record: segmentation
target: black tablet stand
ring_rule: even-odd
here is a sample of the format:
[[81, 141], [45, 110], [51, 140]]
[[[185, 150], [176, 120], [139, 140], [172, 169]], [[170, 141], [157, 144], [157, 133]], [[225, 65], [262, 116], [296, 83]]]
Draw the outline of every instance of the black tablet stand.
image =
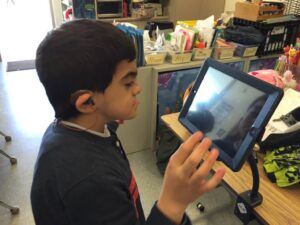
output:
[[[248, 158], [248, 162], [250, 166], [253, 178], [253, 182], [252, 189], [244, 192], [238, 195], [237, 198], [234, 212], [237, 217], [244, 223], [242, 224], [247, 224], [256, 217], [254, 215], [252, 209], [257, 206], [261, 204], [263, 199], [262, 195], [258, 192], [259, 188], [259, 174], [257, 166], [257, 162], [256, 153], [253, 149], [253, 151]], [[261, 139], [265, 130], [263, 130], [260, 134], [258, 140], [262, 140]]]
[[[253, 177], [253, 182], [252, 189], [244, 192], [238, 195], [236, 201], [236, 203], [234, 211], [235, 215], [244, 223], [242, 224], [247, 224], [255, 218], [254, 213], [253, 215], [252, 209], [262, 203], [263, 198], [261, 194], [258, 192], [259, 188], [259, 173], [257, 167], [257, 161], [256, 156], [256, 152], [253, 150], [248, 159], [252, 173]], [[204, 206], [204, 205], [199, 202], [196, 206], [201, 211], [199, 212], [204, 212], [205, 207]]]
[[[236, 201], [236, 203], [234, 211], [235, 215], [242, 221], [244, 225], [248, 224], [248, 223], [254, 219], [255, 219], [255, 216], [252, 209], [257, 206], [261, 204], [263, 199], [262, 195], [258, 192], [259, 188], [259, 174], [257, 166], [258, 161], [257, 159], [255, 150], [253, 150], [248, 158], [248, 162], [250, 166], [253, 178], [253, 182], [252, 189], [244, 192], [238, 195]], [[199, 202], [196, 206], [201, 211], [199, 212], [204, 212], [205, 207]], [[261, 140], [263, 135], [265, 131], [265, 129], [263, 129], [257, 139], [257, 144]]]
[[253, 181], [252, 190], [249, 190], [242, 193], [239, 195], [252, 207], [254, 207], [262, 203], [262, 199], [263, 199], [261, 195], [258, 191], [259, 187], [259, 175], [256, 163], [256, 159], [254, 158], [253, 154], [251, 154], [248, 159], [248, 164], [249, 162], [252, 173], [253, 177]]

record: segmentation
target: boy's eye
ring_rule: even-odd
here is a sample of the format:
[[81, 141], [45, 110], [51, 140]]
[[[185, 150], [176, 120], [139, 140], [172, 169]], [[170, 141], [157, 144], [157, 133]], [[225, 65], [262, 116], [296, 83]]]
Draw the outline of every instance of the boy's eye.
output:
[[130, 86], [134, 85], [134, 81], [126, 83], [125, 84], [126, 87], [132, 87]]

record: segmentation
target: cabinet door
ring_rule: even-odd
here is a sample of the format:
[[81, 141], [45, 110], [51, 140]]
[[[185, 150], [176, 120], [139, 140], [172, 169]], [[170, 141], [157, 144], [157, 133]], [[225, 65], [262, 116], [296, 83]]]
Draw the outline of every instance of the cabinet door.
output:
[[168, 14], [171, 20], [175, 23], [179, 20], [193, 20], [204, 19], [210, 16], [211, 15], [215, 15], [216, 18], [220, 17], [221, 13], [223, 13], [224, 9], [225, 0], [212, 0], [208, 1], [204, 0], [171, 0], [168, 5], [167, 7]]
[[204, 18], [200, 13], [201, 4], [201, 0], [186, 0], [182, 1], [180, 0], [176, 0], [176, 10], [175, 8], [177, 22], [179, 20], [191, 20]]

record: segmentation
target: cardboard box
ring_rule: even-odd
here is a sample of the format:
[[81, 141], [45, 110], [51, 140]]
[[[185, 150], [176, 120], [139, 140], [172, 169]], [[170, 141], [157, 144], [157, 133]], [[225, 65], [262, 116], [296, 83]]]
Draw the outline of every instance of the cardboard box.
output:
[[187, 63], [191, 61], [192, 56], [192, 52], [182, 53], [176, 53], [170, 52], [168, 53], [169, 57], [168, 57], [171, 64], [176, 64]]
[[282, 7], [275, 5], [260, 5], [247, 2], [237, 2], [235, 6], [235, 10], [234, 17], [235, 17], [252, 21], [260, 21], [272, 18], [279, 17], [283, 16], [284, 9], [284, 5], [282, 5]]
[[200, 60], [204, 60], [209, 57], [211, 56], [212, 50], [211, 48], [194, 48], [193, 51], [192, 60], [195, 61]]

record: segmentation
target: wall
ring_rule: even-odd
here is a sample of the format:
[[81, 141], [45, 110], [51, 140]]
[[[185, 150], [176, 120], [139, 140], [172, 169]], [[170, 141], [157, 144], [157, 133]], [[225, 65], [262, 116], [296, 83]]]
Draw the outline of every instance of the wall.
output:
[[225, 4], [224, 11], [234, 11], [235, 9], [235, 3], [237, 2], [241, 2], [245, 0], [225, 0]]

